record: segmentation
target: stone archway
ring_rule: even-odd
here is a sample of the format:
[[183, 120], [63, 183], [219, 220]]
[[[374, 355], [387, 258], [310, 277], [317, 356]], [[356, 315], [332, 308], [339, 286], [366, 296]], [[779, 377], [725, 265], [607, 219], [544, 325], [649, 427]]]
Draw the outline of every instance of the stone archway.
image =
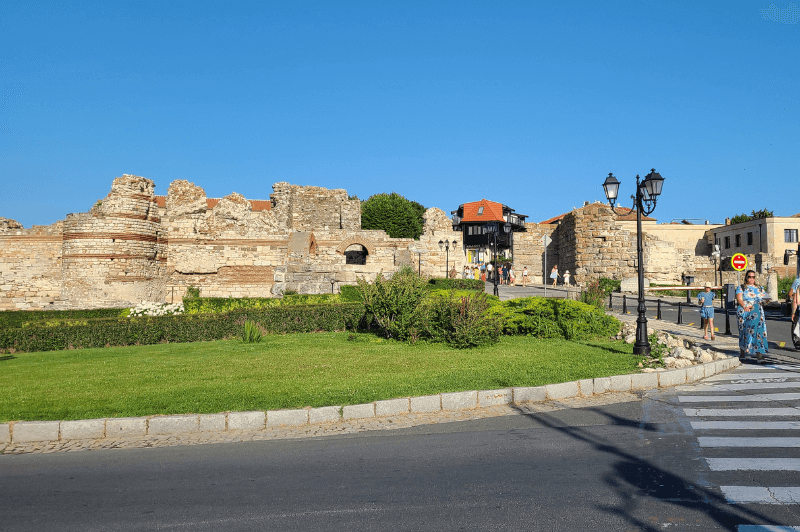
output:
[[336, 252], [345, 255], [346, 264], [351, 264], [362, 265], [366, 264], [367, 257], [374, 254], [375, 250], [375, 244], [371, 241], [362, 237], [354, 235], [343, 240], [336, 248]]

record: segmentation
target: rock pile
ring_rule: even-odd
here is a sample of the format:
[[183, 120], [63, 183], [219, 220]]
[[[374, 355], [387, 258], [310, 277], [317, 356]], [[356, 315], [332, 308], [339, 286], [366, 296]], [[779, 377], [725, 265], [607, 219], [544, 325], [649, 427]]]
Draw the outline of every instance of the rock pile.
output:
[[[670, 334], [655, 330], [657, 337], [656, 345], [652, 345], [651, 356], [644, 362], [639, 364], [643, 372], [662, 371], [666, 369], [677, 369], [728, 358], [726, 354], [710, 349], [704, 349], [698, 346], [692, 340], [678, 338]], [[626, 343], [633, 344], [636, 340], [636, 325], [626, 323], [614, 339], [624, 339]], [[660, 365], [662, 362], [664, 367], [645, 367], [651, 365]]]

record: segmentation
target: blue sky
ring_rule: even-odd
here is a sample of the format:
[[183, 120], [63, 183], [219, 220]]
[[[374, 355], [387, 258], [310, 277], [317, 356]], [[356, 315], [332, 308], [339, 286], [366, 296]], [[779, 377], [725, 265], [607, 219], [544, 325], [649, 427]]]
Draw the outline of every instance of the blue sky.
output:
[[718, 223], [728, 216], [766, 207], [783, 216], [799, 213], [800, 118], [800, 32], [798, 4], [739, 1], [500, 1], [148, 2], [35, 2], [10, 0], [0, 10], [0, 215], [29, 225], [53, 223], [72, 212], [83, 212], [108, 193], [112, 179], [126, 173], [152, 178], [160, 195], [174, 179], [189, 179], [215, 198], [236, 191], [251, 199], [267, 199], [274, 181], [345, 189], [363, 199], [375, 193], [395, 191], [425, 205], [451, 211], [461, 203], [484, 198], [501, 201], [537, 222], [604, 196], [600, 185], [610, 171], [622, 182], [620, 197], [632, 194], [634, 177], [655, 167], [666, 180], [654, 216], [664, 223], [676, 218], [704, 218]]

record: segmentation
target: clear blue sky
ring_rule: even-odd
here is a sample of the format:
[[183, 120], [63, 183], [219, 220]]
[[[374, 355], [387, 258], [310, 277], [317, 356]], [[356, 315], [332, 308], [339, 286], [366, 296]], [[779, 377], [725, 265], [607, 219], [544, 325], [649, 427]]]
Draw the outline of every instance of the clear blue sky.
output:
[[621, 197], [633, 193], [633, 178], [655, 167], [667, 181], [654, 216], [663, 222], [678, 218], [706, 218], [716, 223], [730, 215], [767, 207], [784, 216], [800, 212], [800, 29], [798, 4], [751, 1], [353, 1], [241, 2], [165, 1], [37, 2], [9, 0], [0, 5], [0, 215], [29, 225], [54, 223], [71, 212], [84, 212], [108, 193], [113, 178], [128, 173], [152, 178], [160, 195], [174, 179], [189, 179], [215, 198], [236, 191], [251, 199], [267, 199], [275, 181], [343, 189], [364, 199], [375, 193], [395, 191], [425, 205], [450, 211], [464, 202], [485, 198], [504, 203], [537, 221], [565, 212], [587, 200], [605, 199], [600, 185], [610, 171], [622, 182]]

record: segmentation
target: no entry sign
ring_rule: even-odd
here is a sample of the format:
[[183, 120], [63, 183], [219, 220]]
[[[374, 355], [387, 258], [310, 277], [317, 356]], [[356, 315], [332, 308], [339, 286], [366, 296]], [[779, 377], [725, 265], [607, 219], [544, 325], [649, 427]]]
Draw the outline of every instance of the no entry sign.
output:
[[731, 257], [731, 265], [735, 271], [742, 271], [747, 267], [748, 261], [745, 255], [741, 254], [742, 253], [737, 253]]

